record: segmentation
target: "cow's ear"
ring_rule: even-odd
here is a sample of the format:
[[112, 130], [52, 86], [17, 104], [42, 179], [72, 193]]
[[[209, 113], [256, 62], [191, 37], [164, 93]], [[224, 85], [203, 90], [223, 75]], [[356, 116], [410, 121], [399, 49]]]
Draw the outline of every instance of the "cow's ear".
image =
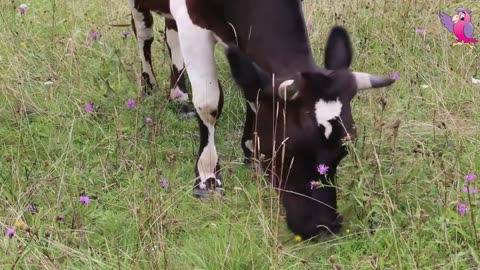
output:
[[328, 38], [325, 51], [325, 66], [327, 69], [334, 70], [342, 69], [350, 67], [351, 63], [352, 63], [353, 53], [352, 47], [348, 33], [344, 28], [339, 26], [334, 26], [331, 31]]
[[256, 100], [257, 95], [258, 91], [262, 89], [268, 85], [270, 76], [257, 65], [249, 59], [247, 55], [240, 51], [238, 47], [234, 46], [230, 46], [230, 47], [226, 49], [226, 53], [227, 59], [229, 63], [232, 76], [237, 84], [241, 88], [244, 93], [247, 100], [252, 101]]

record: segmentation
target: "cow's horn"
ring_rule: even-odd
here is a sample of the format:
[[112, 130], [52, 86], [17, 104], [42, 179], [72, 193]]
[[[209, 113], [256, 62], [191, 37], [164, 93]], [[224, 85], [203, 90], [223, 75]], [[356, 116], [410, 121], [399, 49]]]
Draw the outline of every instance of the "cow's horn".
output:
[[395, 82], [395, 79], [383, 76], [370, 74], [369, 73], [359, 72], [353, 72], [357, 85], [357, 89], [360, 90], [364, 90], [373, 88], [377, 88], [384, 87], [390, 85], [394, 82]]

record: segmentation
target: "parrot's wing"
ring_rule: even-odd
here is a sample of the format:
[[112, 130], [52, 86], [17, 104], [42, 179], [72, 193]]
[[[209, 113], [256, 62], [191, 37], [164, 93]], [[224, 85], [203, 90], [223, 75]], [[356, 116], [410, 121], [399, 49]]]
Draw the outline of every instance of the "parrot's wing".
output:
[[473, 24], [470, 22], [469, 22], [465, 24], [464, 29], [464, 35], [468, 38], [473, 38], [474, 28]]
[[444, 26], [446, 27], [448, 31], [453, 33], [453, 24], [452, 17], [442, 12], [439, 12], [439, 17]]

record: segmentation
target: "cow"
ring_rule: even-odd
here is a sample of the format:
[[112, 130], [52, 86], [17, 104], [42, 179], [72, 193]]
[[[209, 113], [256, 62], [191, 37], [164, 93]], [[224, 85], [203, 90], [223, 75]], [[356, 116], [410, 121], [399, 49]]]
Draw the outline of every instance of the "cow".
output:
[[[305, 239], [328, 233], [338, 233], [343, 221], [337, 210], [335, 179], [338, 164], [347, 154], [345, 140], [356, 137], [350, 102], [360, 90], [388, 86], [395, 81], [390, 78], [349, 70], [354, 55], [348, 32], [340, 26], [333, 27], [327, 39], [324, 58], [325, 68], [319, 67], [315, 62], [307, 32], [300, 0], [129, 0], [142, 64], [142, 73], [147, 82], [155, 82], [152, 70], [150, 48], [153, 37], [151, 12], [155, 12], [174, 22], [177, 30], [170, 37], [178, 37], [178, 55], [182, 55], [185, 68], [192, 86], [192, 101], [195, 109], [200, 131], [200, 148], [195, 168], [194, 197], [206, 198], [213, 194], [224, 196], [224, 185], [219, 173], [220, 167], [214, 140], [217, 121], [221, 115], [223, 104], [223, 94], [215, 68], [214, 47], [217, 42], [224, 47], [233, 78], [244, 94], [246, 105], [246, 118], [241, 144], [246, 160], [260, 159], [261, 165], [274, 187], [279, 191], [281, 201], [286, 211], [287, 224], [291, 231]], [[318, 163], [330, 167], [326, 174], [319, 175], [316, 169]], [[313, 180], [319, 180], [324, 185], [312, 189], [309, 183]]]

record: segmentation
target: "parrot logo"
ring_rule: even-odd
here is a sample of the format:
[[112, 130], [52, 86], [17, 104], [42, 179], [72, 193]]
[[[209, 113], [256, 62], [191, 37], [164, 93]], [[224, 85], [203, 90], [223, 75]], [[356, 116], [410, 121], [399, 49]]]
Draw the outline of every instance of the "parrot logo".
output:
[[452, 47], [464, 44], [471, 49], [475, 47], [471, 44], [479, 42], [473, 36], [474, 31], [474, 27], [471, 21], [471, 11], [468, 9], [458, 8], [455, 10], [458, 13], [452, 17], [442, 12], [439, 13], [440, 20], [448, 31], [453, 33], [457, 37], [457, 42], [452, 44]]

